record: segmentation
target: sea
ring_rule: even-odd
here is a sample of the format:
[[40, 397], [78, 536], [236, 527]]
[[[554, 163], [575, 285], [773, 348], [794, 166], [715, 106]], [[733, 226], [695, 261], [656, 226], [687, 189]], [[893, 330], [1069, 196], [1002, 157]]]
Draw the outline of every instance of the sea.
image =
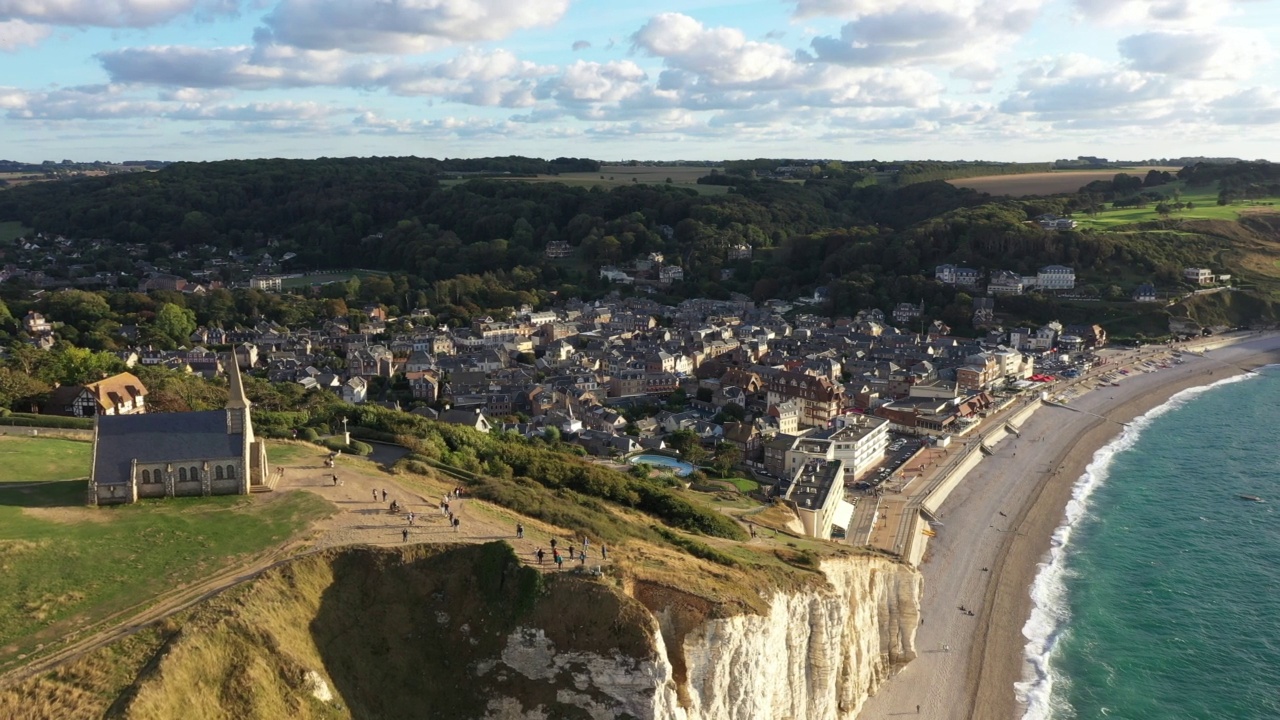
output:
[[[1032, 589], [1033, 614], [1024, 627], [1027, 676], [1015, 689], [1026, 708], [1023, 720], [1186, 720], [1280, 720], [1280, 452], [1280, 367], [1271, 367], [1183, 392], [1129, 425], [1111, 444], [1098, 451], [1082, 476]], [[1239, 498], [1240, 494], [1264, 498], [1262, 504]]]

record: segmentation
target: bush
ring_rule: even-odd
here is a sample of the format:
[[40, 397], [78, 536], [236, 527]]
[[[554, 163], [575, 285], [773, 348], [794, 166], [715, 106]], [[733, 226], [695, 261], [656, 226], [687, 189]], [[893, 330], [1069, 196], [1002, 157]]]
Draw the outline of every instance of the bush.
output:
[[685, 537], [663, 527], [653, 526], [653, 530], [669, 543], [682, 549], [696, 557], [728, 567], [739, 567], [740, 563], [734, 558], [694, 539]]
[[316, 430], [310, 427], [303, 427], [299, 433], [299, 438], [305, 441], [315, 443], [319, 442], [320, 439], [319, 434]]
[[324, 447], [332, 451], [365, 456], [369, 455], [372, 451], [372, 447], [366, 443], [353, 440], [349, 445], [341, 442], [341, 440], [334, 438], [321, 440], [320, 444]]

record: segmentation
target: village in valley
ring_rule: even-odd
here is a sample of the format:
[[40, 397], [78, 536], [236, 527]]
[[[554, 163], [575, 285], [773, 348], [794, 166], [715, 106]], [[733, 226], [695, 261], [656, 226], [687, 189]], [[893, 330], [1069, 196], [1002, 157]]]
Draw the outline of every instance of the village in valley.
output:
[[[1028, 292], [1070, 293], [1076, 285], [1073, 268], [1051, 264], [1032, 276], [943, 264], [933, 270], [935, 281], [975, 293], [972, 322], [978, 337], [955, 336], [945, 322], [922, 318], [923, 305], [900, 303], [887, 314], [876, 308], [837, 318], [822, 315], [825, 287], [796, 300], [688, 299], [671, 306], [654, 300], [652, 290], [681, 281], [680, 269], [655, 253], [624, 266], [602, 266], [598, 274], [619, 289], [597, 301], [565, 299], [541, 310], [526, 305], [498, 318], [485, 316], [459, 327], [438, 323], [428, 310], [394, 314], [378, 303], [311, 326], [196, 327], [181, 347], [165, 350], [140, 344], [115, 354], [127, 368], [158, 367], [213, 379], [231, 376], [234, 395], [241, 373], [311, 391], [326, 391], [354, 406], [369, 404], [486, 432], [536, 439], [552, 436], [593, 460], [623, 470], [673, 473], [709, 490], [708, 477], [735, 478], [733, 486], [762, 503], [780, 502], [789, 515], [772, 523], [812, 537], [863, 546], [874, 542], [867, 513], [874, 515], [875, 497], [909, 477], [912, 456], [975, 433], [986, 417], [1053, 382], [1053, 372], [1076, 375], [1108, 340], [1099, 324], [1003, 328], [995, 312], [1000, 297]], [[90, 503], [132, 502], [145, 497], [234, 493], [268, 489], [275, 484], [262, 445], [230, 409], [149, 416], [156, 421], [123, 419], [147, 413], [147, 387], [128, 371], [99, 381], [58, 387], [32, 409], [42, 415], [97, 418]], [[281, 267], [267, 256], [234, 259], [233, 270], [254, 273], [244, 285], [257, 292], [280, 293], [291, 284], [305, 293], [345, 279], [262, 272]], [[206, 271], [187, 278], [153, 267], [137, 289], [199, 294], [227, 290]], [[32, 310], [21, 320], [28, 344], [52, 348], [60, 320]], [[37, 238], [56, 249], [78, 245], [61, 238]], [[1134, 302], [1155, 300], [1148, 284], [1135, 291]], [[565, 254], [563, 243], [551, 243], [548, 258]], [[1194, 268], [1212, 283], [1229, 280]], [[7, 273], [30, 275], [11, 265]], [[747, 246], [728, 250], [750, 255]]]

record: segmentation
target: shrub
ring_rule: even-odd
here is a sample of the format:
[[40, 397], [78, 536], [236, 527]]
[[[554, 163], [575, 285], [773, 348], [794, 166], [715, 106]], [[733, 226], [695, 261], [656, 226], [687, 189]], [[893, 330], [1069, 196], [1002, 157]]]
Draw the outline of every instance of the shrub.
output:
[[0, 425], [38, 427], [68, 429], [92, 429], [94, 419], [33, 414], [31, 413], [11, 413], [0, 418]]
[[739, 567], [740, 563], [734, 558], [701, 542], [681, 535], [666, 528], [653, 525], [652, 529], [660, 535], [667, 542], [684, 550], [693, 556], [728, 567]]
[[303, 427], [299, 433], [299, 438], [305, 441], [315, 443], [320, 440], [319, 433], [314, 429], [310, 427]]

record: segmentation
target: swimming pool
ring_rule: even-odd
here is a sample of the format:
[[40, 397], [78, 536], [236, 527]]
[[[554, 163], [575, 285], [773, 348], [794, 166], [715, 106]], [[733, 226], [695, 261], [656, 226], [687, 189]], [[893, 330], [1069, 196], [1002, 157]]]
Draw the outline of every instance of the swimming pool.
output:
[[678, 475], [682, 477], [689, 475], [695, 469], [693, 465], [667, 456], [648, 454], [643, 454], [630, 458], [628, 462], [635, 464], [643, 463], [670, 469]]

